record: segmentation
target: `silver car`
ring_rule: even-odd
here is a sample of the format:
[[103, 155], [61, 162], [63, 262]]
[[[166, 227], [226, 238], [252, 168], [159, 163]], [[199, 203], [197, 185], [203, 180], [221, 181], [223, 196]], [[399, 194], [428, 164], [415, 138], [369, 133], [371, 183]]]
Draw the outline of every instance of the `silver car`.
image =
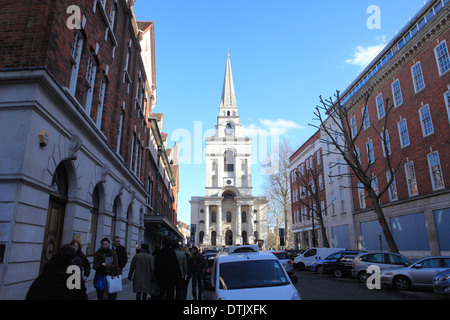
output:
[[377, 252], [373, 252], [369, 253], [361, 253], [355, 257], [353, 261], [352, 268], [352, 276], [358, 278], [361, 282], [366, 283], [369, 276], [367, 273], [368, 266], [375, 265], [379, 267], [381, 271], [392, 268], [399, 268], [407, 266], [413, 263], [412, 261], [402, 255], [394, 253]]
[[443, 294], [446, 295], [450, 295], [450, 269], [449, 269], [435, 275], [433, 279], [433, 289], [435, 293]]
[[265, 250], [264, 252], [272, 253], [273, 254], [278, 258], [280, 262], [283, 266], [288, 274], [290, 274], [290, 275], [294, 273], [294, 265], [292, 259], [290, 259], [288, 255], [285, 251], [279, 250]]
[[400, 290], [408, 290], [412, 287], [431, 287], [433, 284], [433, 278], [436, 274], [446, 270], [446, 269], [450, 268], [450, 257], [438, 256], [440, 257], [430, 257], [422, 259], [407, 267], [401, 268], [383, 270], [381, 277], [381, 284], [383, 285], [393, 286]]

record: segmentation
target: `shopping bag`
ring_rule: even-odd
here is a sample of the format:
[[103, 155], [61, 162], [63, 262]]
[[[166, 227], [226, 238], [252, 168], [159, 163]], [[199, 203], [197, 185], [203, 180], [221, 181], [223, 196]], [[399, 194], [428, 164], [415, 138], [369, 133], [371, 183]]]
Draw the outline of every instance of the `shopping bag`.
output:
[[106, 276], [107, 288], [109, 294], [121, 292], [122, 290], [122, 276], [120, 275], [116, 276]]
[[102, 291], [106, 288], [107, 282], [106, 277], [104, 274], [100, 274], [96, 273], [94, 279], [94, 287], [99, 290]]

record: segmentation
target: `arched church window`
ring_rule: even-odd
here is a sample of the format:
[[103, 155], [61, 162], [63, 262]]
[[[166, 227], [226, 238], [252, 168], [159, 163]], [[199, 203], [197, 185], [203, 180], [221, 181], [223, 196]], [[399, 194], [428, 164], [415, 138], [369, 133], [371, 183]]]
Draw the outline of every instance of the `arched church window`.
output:
[[234, 170], [234, 156], [232, 151], [231, 150], [227, 150], [225, 153], [224, 158], [224, 171], [227, 172], [233, 172]]
[[226, 222], [232, 222], [232, 213], [228, 211], [226, 214]]
[[213, 211], [211, 213], [211, 223], [216, 223], [217, 218], [216, 217], [216, 213], [217, 212]]
[[247, 221], [246, 222], [247, 218], [247, 214], [244, 210], [241, 215], [242, 220], [241, 221], [242, 223], [246, 223]]

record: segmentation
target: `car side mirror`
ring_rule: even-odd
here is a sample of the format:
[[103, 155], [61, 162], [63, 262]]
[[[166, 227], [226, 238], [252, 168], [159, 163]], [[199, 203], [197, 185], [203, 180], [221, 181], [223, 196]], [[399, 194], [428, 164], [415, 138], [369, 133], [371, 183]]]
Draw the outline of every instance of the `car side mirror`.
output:
[[422, 265], [421, 264], [418, 264], [414, 265], [415, 270], [416, 269], [418, 269], [422, 268]]

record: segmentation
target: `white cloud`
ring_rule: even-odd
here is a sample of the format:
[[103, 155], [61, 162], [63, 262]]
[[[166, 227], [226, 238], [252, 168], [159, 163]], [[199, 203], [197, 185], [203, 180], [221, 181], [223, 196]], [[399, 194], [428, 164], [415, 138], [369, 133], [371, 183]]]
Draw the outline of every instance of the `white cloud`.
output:
[[259, 125], [252, 124], [248, 126], [244, 126], [243, 130], [245, 135], [250, 136], [256, 136], [262, 134], [272, 133], [276, 133], [279, 135], [285, 135], [290, 130], [298, 130], [306, 128], [300, 125], [295, 122], [291, 120], [279, 119], [259, 119]]
[[361, 46], [357, 46], [355, 51], [353, 55], [353, 58], [346, 60], [346, 63], [349, 64], [359, 66], [361, 70], [365, 68], [382, 50], [385, 46], [386, 45], [385, 43], [381, 43], [381, 44], [373, 46], [369, 46], [365, 47]]

